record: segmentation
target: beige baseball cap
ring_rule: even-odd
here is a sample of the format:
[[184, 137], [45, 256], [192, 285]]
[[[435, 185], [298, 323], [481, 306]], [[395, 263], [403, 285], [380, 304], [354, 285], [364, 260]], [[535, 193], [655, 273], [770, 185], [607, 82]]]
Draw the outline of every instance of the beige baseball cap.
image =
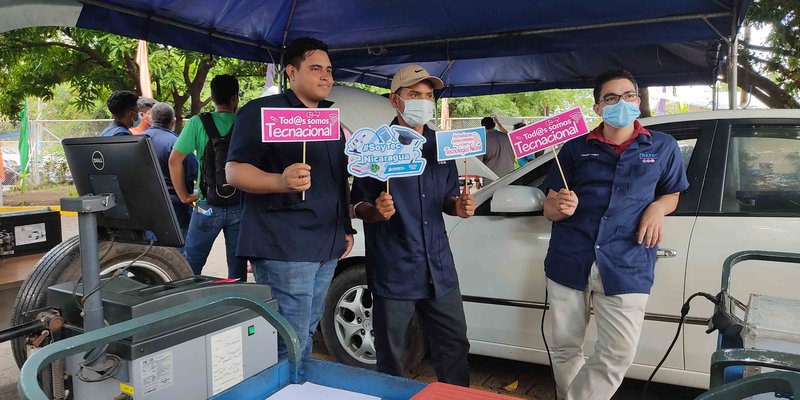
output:
[[410, 64], [403, 67], [394, 74], [391, 85], [391, 92], [394, 93], [400, 88], [412, 86], [424, 80], [429, 80], [435, 89], [440, 89], [444, 87], [443, 81], [437, 77], [431, 75], [422, 66], [415, 64]]

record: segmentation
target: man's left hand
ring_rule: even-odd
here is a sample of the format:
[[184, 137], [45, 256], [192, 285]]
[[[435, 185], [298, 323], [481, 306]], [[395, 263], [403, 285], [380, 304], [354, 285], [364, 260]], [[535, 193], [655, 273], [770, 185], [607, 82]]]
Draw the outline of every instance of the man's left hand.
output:
[[646, 248], [651, 248], [659, 244], [662, 239], [662, 230], [665, 213], [665, 209], [660, 203], [654, 202], [646, 209], [641, 218], [637, 234], [637, 243], [644, 244]]
[[456, 198], [456, 211], [457, 215], [461, 218], [468, 218], [474, 215], [475, 207], [476, 203], [473, 196], [467, 193], [463, 193]]
[[353, 234], [346, 234], [345, 241], [346, 239], [346, 247], [344, 252], [340, 258], [341, 259], [343, 259], [347, 257], [351, 251], [353, 247], [354, 242], [354, 238]]

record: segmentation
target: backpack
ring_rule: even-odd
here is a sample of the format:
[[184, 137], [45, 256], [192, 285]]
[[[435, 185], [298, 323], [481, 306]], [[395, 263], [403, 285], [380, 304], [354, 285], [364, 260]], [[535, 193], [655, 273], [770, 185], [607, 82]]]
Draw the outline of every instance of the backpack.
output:
[[240, 203], [241, 192], [235, 188], [227, 184], [225, 173], [225, 167], [230, 140], [233, 127], [231, 127], [231, 131], [227, 136], [222, 137], [213, 121], [212, 114], [207, 112], [200, 114], [200, 119], [204, 127], [209, 140], [203, 152], [202, 169], [200, 180], [200, 188], [209, 205], [224, 206], [236, 204]]

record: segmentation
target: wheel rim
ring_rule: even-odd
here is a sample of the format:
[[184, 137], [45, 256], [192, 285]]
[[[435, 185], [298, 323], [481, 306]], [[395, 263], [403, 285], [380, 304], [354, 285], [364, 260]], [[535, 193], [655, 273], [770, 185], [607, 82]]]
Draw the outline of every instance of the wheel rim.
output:
[[361, 363], [376, 364], [374, 340], [374, 333], [372, 327], [372, 297], [366, 285], [359, 285], [348, 290], [337, 300], [334, 319], [335, 331], [340, 344], [350, 357]]
[[173, 280], [169, 273], [161, 267], [151, 262], [139, 260], [132, 265], [130, 261], [125, 261], [116, 263], [101, 270], [101, 275], [108, 275], [120, 269], [127, 267], [126, 275], [139, 282], [147, 284], [155, 284], [168, 282]]

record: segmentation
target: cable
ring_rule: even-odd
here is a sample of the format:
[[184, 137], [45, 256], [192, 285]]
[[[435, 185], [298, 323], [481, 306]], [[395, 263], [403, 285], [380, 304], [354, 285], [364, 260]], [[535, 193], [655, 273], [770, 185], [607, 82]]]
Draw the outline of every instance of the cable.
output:
[[544, 306], [540, 329], [545, 347], [548, 357], [551, 372], [551, 376], [553, 380], [554, 395], [554, 399], [558, 399], [557, 392], [557, 382], [556, 384], [554, 369], [550, 352], [545, 335], [544, 330], [545, 318], [548, 307], [548, 292], [546, 287]]
[[83, 305], [86, 299], [90, 296], [99, 291], [109, 283], [115, 278], [123, 274], [138, 261], [146, 255], [154, 245], [155, 241], [150, 241], [148, 246], [143, 253], [142, 253], [134, 259], [126, 266], [122, 268], [116, 270], [112, 273], [110, 278], [94, 289], [89, 292], [85, 294], [81, 300], [81, 305]]
[[[83, 303], [78, 299], [77, 294], [77, 286], [81, 283], [82, 279], [82, 274], [76, 281], [73, 287], [72, 296], [76, 304], [81, 311], [83, 311]], [[98, 262], [99, 266], [105, 258], [111, 251], [114, 245], [116, 237], [112, 236], [110, 241], [110, 245], [103, 254], [103, 255], [99, 257]]]
[[681, 331], [681, 329], [690, 310], [690, 302], [696, 297], [701, 296], [716, 304], [718, 303], [717, 298], [709, 293], [702, 292], [698, 292], [691, 295], [682, 306], [680, 320], [674, 337], [665, 354], [649, 377], [645, 384], [642, 394], [642, 400], [646, 400], [648, 392], [649, 386], [656, 374], [668, 357], [673, 348], [676, 343]]

